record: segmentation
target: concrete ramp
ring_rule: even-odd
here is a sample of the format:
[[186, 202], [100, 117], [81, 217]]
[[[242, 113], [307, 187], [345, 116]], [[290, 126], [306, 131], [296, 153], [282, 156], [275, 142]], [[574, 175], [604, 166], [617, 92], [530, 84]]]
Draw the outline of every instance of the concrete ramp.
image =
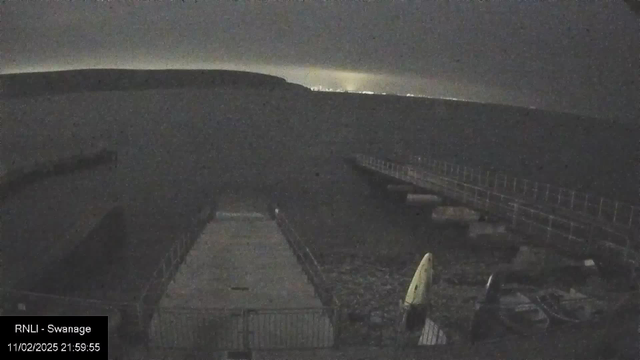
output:
[[218, 213], [222, 219], [217, 219], [208, 224], [188, 255], [161, 301], [160, 306], [151, 323], [150, 336], [152, 347], [215, 350], [309, 348], [329, 347], [333, 345], [333, 330], [328, 309], [323, 308], [312, 287], [276, 223], [267, 217], [267, 204], [253, 202], [249, 199], [229, 197], [220, 202]]
[[263, 221], [269, 219], [265, 215], [255, 212], [246, 213], [242, 212], [238, 213], [239, 212], [232, 212], [218, 211], [215, 218], [219, 221]]

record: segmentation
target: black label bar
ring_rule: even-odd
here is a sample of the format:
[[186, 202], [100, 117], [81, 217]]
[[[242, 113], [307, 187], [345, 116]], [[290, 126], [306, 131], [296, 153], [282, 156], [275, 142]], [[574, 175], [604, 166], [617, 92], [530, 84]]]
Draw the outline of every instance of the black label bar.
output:
[[71, 358], [95, 360], [99, 359], [108, 360], [108, 316], [0, 316], [0, 359], [20, 359], [35, 358], [50, 359], [56, 356], [61, 356], [66, 359]]

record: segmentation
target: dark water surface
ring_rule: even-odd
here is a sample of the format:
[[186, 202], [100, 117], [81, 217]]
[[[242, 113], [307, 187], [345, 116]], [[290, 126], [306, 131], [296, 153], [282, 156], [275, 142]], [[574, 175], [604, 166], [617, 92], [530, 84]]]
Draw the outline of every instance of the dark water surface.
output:
[[517, 175], [637, 202], [637, 173], [633, 165], [638, 136], [635, 127], [569, 116], [513, 109], [423, 100], [328, 94], [301, 95], [295, 92], [255, 92], [194, 90], [157, 90], [134, 92], [89, 93], [1, 100], [3, 125], [0, 141], [0, 160], [5, 168], [72, 154], [83, 150], [106, 147], [119, 151], [118, 169], [103, 169], [49, 180], [29, 188], [1, 206], [3, 263], [21, 262], [20, 253], [26, 249], [47, 249], [42, 243], [53, 243], [87, 202], [116, 197], [124, 207], [129, 237], [123, 257], [108, 265], [103, 275], [75, 295], [124, 301], [134, 301], [172, 243], [189, 228], [202, 206], [215, 204], [217, 192], [231, 188], [255, 188], [278, 199], [303, 236], [330, 247], [346, 243], [360, 244], [357, 248], [402, 253], [424, 240], [425, 251], [439, 243], [446, 245], [462, 236], [449, 230], [433, 228], [414, 210], [374, 198], [365, 182], [346, 165], [342, 158], [359, 152], [381, 155], [406, 152], [427, 153], [437, 142], [436, 155], [470, 165], [483, 165], [506, 170]]

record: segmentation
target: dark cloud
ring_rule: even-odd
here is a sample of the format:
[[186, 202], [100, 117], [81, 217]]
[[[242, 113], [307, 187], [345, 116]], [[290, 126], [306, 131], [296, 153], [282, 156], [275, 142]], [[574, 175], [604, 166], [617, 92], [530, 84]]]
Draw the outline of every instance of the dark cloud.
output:
[[[295, 82], [315, 81], [304, 85], [346, 86], [340, 74], [351, 73], [369, 74], [355, 89], [382, 92], [418, 93], [429, 96], [445, 96], [484, 101], [488, 93], [497, 96], [492, 101], [551, 108], [610, 117], [639, 117], [636, 79], [640, 78], [640, 22], [623, 1], [574, 1], [552, 2], [516, 1], [476, 2], [215, 2], [98, 2], [33, 2], [9, 1], [2, 5], [0, 65], [4, 72], [34, 71], [56, 68], [109, 67], [154, 68], [240, 66], [257, 72], [266, 69]], [[303, 75], [305, 70], [321, 69], [324, 77]]]

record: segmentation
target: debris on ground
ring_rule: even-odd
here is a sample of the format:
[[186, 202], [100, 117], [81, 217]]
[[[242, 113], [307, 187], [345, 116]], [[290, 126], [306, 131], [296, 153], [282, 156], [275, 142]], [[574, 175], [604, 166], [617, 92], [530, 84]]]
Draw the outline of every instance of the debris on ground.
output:
[[[324, 215], [308, 219], [301, 218], [296, 227], [307, 227], [299, 232], [309, 235], [304, 237], [343, 308], [348, 309], [341, 332], [344, 343], [363, 345], [393, 345], [395, 341], [417, 345], [422, 331], [402, 332], [402, 311], [397, 304], [405, 295], [422, 254], [429, 252], [435, 254], [434, 278], [440, 278], [430, 290], [427, 316], [446, 336], [447, 344], [469, 342], [474, 318], [484, 316], [477, 313], [473, 305], [484, 298], [487, 280], [491, 274], [501, 269], [514, 270], [504, 288], [515, 288], [530, 300], [533, 295], [544, 289], [561, 289], [570, 293], [570, 288], [586, 296], [600, 295], [609, 287], [592, 263], [567, 258], [552, 252], [529, 247], [521, 248], [518, 241], [516, 246], [484, 246], [468, 238], [466, 232], [453, 227], [422, 225], [429, 220], [411, 213], [395, 216], [387, 214], [384, 222], [369, 219], [371, 208], [344, 209], [327, 206], [318, 208], [319, 212], [331, 212], [331, 220], [324, 219]], [[353, 220], [343, 221], [342, 214], [356, 214], [357, 221], [367, 226], [355, 227]], [[503, 329], [492, 329], [498, 336], [513, 334]], [[491, 327], [493, 319], [485, 320], [484, 325]]]
[[419, 346], [423, 346], [444, 345], [447, 343], [447, 339], [444, 333], [433, 321], [426, 317], [424, 326], [422, 330], [421, 336], [418, 343]]

